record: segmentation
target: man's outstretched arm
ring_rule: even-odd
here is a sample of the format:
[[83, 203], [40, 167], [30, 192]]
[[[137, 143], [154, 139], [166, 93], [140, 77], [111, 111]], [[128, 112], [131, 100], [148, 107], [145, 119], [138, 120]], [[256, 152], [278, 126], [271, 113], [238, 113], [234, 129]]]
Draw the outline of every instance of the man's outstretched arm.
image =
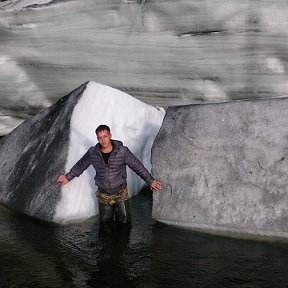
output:
[[64, 175], [60, 175], [57, 179], [57, 182], [61, 184], [61, 185], [65, 185], [66, 184], [74, 178], [80, 176], [91, 164], [91, 162], [89, 150], [84, 154], [84, 155], [71, 169], [68, 173]]
[[161, 188], [161, 183], [154, 179], [152, 175], [149, 172], [138, 158], [126, 147], [125, 164], [127, 164], [129, 168], [130, 168], [137, 174], [149, 185], [152, 190], [160, 190]]

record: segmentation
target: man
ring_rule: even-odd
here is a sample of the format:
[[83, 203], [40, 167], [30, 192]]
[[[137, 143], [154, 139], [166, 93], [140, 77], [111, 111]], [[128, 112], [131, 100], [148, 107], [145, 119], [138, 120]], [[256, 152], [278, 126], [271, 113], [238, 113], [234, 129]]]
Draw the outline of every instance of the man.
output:
[[161, 184], [152, 177], [152, 176], [144, 166], [121, 141], [111, 139], [112, 135], [110, 132], [110, 128], [106, 125], [101, 125], [95, 130], [98, 142], [95, 146], [89, 148], [82, 158], [76, 163], [66, 175], [60, 175], [57, 180], [60, 184], [65, 185], [75, 177], [79, 176], [92, 164], [95, 170], [96, 170], [95, 183], [98, 187], [98, 190], [96, 194], [98, 198], [99, 208], [100, 222], [111, 222], [115, 220], [121, 223], [126, 223], [130, 222], [130, 215], [128, 198], [127, 181], [126, 165], [132, 169], [136, 173], [149, 185], [151, 189], [156, 190], [161, 189]]

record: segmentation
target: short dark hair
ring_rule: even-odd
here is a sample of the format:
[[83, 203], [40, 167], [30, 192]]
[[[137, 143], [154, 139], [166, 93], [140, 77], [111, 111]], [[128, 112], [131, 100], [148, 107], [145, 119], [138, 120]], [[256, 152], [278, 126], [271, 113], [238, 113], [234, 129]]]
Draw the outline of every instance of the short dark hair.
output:
[[97, 134], [99, 132], [104, 131], [108, 131], [110, 134], [110, 130], [109, 126], [105, 125], [101, 124], [103, 125], [100, 125], [96, 128], [95, 133]]

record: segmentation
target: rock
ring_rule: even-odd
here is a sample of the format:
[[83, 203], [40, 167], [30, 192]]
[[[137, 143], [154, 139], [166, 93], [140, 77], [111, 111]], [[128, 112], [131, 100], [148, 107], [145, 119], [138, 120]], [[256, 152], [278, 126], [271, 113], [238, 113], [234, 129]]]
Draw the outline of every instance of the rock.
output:
[[[25, 121], [9, 134], [0, 140], [0, 171], [1, 175], [0, 182], [0, 203], [35, 217], [48, 221], [62, 223], [82, 219], [86, 219], [98, 213], [96, 202], [94, 180], [95, 171], [91, 166], [78, 178], [74, 179], [63, 187], [56, 183], [57, 176], [68, 171], [86, 151], [90, 147], [97, 143], [95, 132], [96, 127], [101, 124], [109, 124], [114, 139], [119, 139], [135, 153], [142, 161], [147, 168], [151, 170], [150, 155], [152, 143], [160, 127], [165, 113], [162, 108], [155, 108], [140, 101], [121, 91], [93, 82], [87, 82], [76, 89], [53, 105], [38, 114], [31, 119]], [[140, 178], [128, 170], [128, 179], [130, 196], [135, 195], [145, 183]]]
[[220, 104], [193, 105], [174, 107], [169, 107], [160, 130], [152, 147], [152, 155], [153, 175], [162, 182], [163, 187], [161, 192], [154, 193], [153, 216], [159, 221], [171, 224], [212, 231], [224, 231], [288, 237], [288, 197], [287, 193], [288, 173], [288, 112], [288, 97], [268, 100], [250, 101], [237, 101]]

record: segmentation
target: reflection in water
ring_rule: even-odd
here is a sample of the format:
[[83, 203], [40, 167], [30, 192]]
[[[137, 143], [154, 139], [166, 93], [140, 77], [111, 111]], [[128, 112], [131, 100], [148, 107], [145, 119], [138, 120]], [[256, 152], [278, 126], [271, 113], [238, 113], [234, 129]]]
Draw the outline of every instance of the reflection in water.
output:
[[129, 239], [131, 227], [129, 224], [111, 223], [109, 224], [101, 225], [99, 232], [99, 241], [98, 245], [100, 246], [98, 257], [98, 268], [99, 270], [96, 278], [96, 272], [94, 275], [90, 275], [90, 280], [87, 282], [92, 286], [98, 284], [100, 281], [108, 285], [113, 285], [113, 287], [123, 287], [124, 284], [126, 287], [130, 287], [130, 281], [128, 273], [126, 272], [125, 253], [127, 250]]
[[285, 242], [270, 242], [236, 239], [205, 234], [177, 228], [158, 223], [151, 218], [151, 194], [145, 192], [131, 200], [132, 226], [114, 224], [100, 227], [96, 218], [91, 219], [83, 223], [64, 226], [50, 225], [12, 212], [2, 207], [0, 211], [0, 287], [134, 287], [214, 287], [268, 287], [288, 287], [288, 270], [287, 266], [288, 246]]

